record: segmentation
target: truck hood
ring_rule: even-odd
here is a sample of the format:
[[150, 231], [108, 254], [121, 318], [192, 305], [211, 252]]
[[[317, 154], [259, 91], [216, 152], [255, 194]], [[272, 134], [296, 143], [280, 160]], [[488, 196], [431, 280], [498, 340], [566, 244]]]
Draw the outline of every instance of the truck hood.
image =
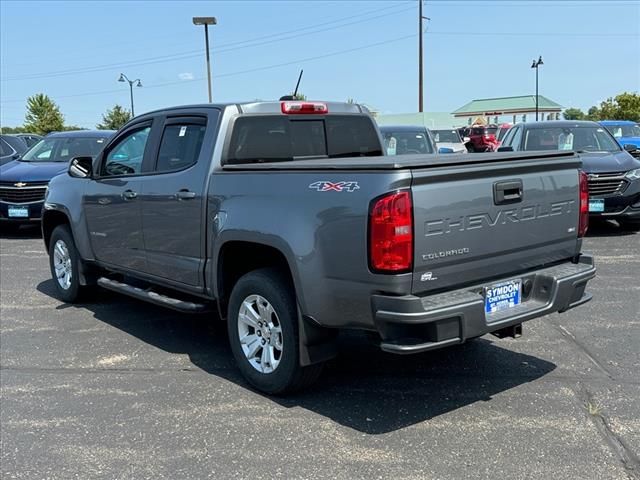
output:
[[579, 156], [583, 163], [583, 170], [587, 173], [596, 173], [619, 172], [627, 171], [640, 168], [640, 161], [634, 158], [626, 151], [609, 153], [607, 152], [596, 152], [580, 153]]
[[68, 168], [68, 162], [27, 162], [15, 160], [0, 166], [0, 177], [3, 182], [43, 182], [51, 180], [53, 177], [65, 172]]

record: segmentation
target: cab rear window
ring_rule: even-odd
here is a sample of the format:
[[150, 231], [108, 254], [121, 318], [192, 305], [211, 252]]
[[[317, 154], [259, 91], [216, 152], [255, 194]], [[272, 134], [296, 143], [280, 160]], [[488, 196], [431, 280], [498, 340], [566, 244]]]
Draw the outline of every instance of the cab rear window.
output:
[[377, 131], [371, 119], [365, 116], [341, 115], [307, 118], [283, 116], [261, 115], [239, 117], [235, 121], [225, 163], [230, 164], [241, 164], [286, 161], [319, 158], [333, 158], [367, 156], [379, 156], [383, 155]]

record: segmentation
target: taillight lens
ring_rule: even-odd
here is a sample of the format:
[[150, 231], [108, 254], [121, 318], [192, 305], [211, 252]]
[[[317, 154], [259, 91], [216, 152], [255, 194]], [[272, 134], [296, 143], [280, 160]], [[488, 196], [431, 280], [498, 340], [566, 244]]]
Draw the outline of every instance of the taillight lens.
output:
[[282, 113], [287, 114], [324, 114], [328, 113], [328, 108], [327, 104], [320, 102], [304, 102], [290, 101], [281, 102], [281, 109]]
[[407, 190], [389, 194], [374, 200], [370, 209], [369, 228], [369, 250], [370, 268], [376, 272], [399, 273], [410, 271], [412, 267], [413, 253], [413, 224], [411, 195]]
[[585, 236], [588, 228], [589, 220], [589, 200], [588, 177], [584, 171], [580, 171], [579, 174], [580, 207], [579, 212], [579, 217], [578, 236], [581, 237]]

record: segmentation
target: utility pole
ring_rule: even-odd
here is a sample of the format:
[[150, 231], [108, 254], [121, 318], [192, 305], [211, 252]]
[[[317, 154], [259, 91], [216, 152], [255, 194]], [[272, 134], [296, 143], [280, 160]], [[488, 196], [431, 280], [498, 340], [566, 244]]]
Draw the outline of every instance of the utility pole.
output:
[[419, 4], [418, 14], [419, 18], [419, 36], [418, 61], [419, 65], [418, 96], [418, 111], [423, 113], [423, 20], [430, 20], [430, 18], [423, 16], [423, 0], [418, 0]]

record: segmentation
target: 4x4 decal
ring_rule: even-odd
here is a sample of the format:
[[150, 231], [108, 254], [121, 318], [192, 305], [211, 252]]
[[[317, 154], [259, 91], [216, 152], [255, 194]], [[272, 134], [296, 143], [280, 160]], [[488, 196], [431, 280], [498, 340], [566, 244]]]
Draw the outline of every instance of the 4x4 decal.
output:
[[321, 192], [328, 192], [332, 191], [339, 192], [345, 191], [349, 192], [353, 192], [360, 188], [358, 182], [352, 181], [328, 182], [330, 181], [318, 181], [309, 185], [309, 188]]

